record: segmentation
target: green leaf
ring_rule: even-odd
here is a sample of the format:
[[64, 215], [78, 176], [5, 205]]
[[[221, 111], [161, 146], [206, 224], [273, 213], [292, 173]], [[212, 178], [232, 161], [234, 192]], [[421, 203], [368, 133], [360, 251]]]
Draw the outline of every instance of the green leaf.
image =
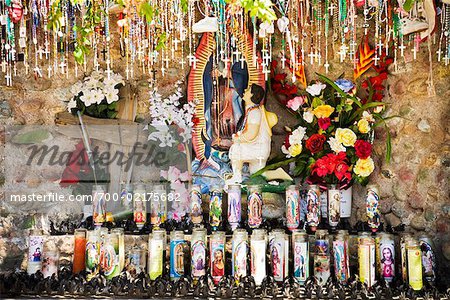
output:
[[403, 8], [404, 10], [409, 11], [411, 10], [415, 1], [416, 0], [406, 0], [404, 3]]
[[320, 98], [316, 97], [314, 97], [312, 103], [312, 107], [315, 108], [319, 106], [324, 104], [324, 103]]
[[381, 106], [385, 106], [386, 104], [382, 102], [370, 102], [363, 105], [363, 106], [358, 109], [351, 115], [349, 120], [352, 121], [354, 120], [365, 111], [370, 108]]
[[107, 106], [109, 105], [101, 104], [97, 106], [97, 109], [99, 113], [100, 113], [107, 109], [109, 107]]
[[387, 132], [386, 147], [386, 162], [389, 163], [390, 163], [392, 147], [391, 140], [391, 136], [390, 131], [386, 123], [385, 124], [385, 128]]

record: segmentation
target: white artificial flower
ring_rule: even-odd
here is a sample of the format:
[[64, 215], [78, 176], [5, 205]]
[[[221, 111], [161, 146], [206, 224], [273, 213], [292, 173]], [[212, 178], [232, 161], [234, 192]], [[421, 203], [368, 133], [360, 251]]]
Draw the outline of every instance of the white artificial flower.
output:
[[306, 128], [299, 126], [298, 128], [293, 131], [289, 137], [289, 144], [292, 145], [297, 144], [301, 144], [306, 132]]
[[70, 113], [72, 111], [70, 110], [77, 107], [76, 101], [72, 99], [72, 100], [69, 101], [67, 105], [67, 108]]
[[327, 144], [329, 144], [332, 151], [336, 153], [342, 152], [346, 152], [346, 148], [340, 143], [339, 142], [336, 138], [332, 137], [331, 136]]
[[103, 90], [97, 89], [91, 91], [93, 94], [94, 102], [98, 104], [99, 104], [104, 100], [105, 96], [102, 91]]
[[362, 119], [364, 119], [368, 121], [369, 122], [374, 123], [375, 121], [375, 120], [372, 115], [373, 114], [368, 113], [370, 112], [364, 111], [362, 115]]
[[91, 78], [97, 81], [103, 78], [104, 76], [103, 70], [99, 69], [99, 71], [93, 71], [90, 76], [90, 78]]
[[320, 95], [322, 90], [326, 88], [326, 85], [322, 83], [318, 82], [319, 83], [316, 83], [307, 87], [306, 90], [310, 95], [314, 96], [318, 96]]
[[118, 91], [119, 90], [112, 88], [114, 89], [105, 89], [104, 91], [104, 95], [106, 99], [108, 104], [110, 104], [114, 102], [119, 100]]
[[79, 81], [72, 85], [72, 86], [70, 90], [72, 96], [77, 96], [82, 90], [82, 86], [83, 86], [82, 82]]
[[94, 97], [94, 93], [93, 95], [92, 90], [87, 91], [83, 92], [83, 94], [80, 98], [80, 99], [85, 105], [87, 107], [95, 103]]
[[303, 113], [303, 119], [308, 123], [312, 123], [314, 118], [314, 115], [312, 111], [308, 110]]
[[99, 81], [93, 78], [90, 78], [89, 80], [84, 83], [84, 87], [87, 89], [92, 90], [92, 89], [96, 89], [100, 86]]

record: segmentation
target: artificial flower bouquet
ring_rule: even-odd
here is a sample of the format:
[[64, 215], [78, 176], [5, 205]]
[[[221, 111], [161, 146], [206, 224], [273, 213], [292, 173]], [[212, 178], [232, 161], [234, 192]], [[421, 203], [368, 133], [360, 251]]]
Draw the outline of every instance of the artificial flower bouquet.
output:
[[[385, 104], [380, 101], [380, 87], [384, 88], [383, 83], [385, 78], [378, 80], [366, 80], [361, 84], [359, 89], [352, 81], [341, 78], [334, 81], [322, 75], [318, 75], [319, 79], [304, 90], [296, 89], [292, 92], [292, 85], [288, 85], [289, 90], [288, 97], [283, 97], [283, 102], [290, 111], [297, 116], [298, 122], [294, 129], [289, 129], [284, 143], [281, 148], [284, 158], [279, 159], [266, 167], [263, 171], [290, 164], [292, 175], [303, 178], [310, 183], [325, 185], [330, 184], [348, 185], [356, 181], [362, 184], [366, 184], [370, 175], [374, 170], [374, 162], [372, 156], [372, 144], [374, 140], [374, 128], [381, 124], [386, 125], [382, 114]], [[388, 131], [387, 152], [387, 160], [390, 156], [390, 137]], [[279, 75], [278, 79], [282, 79]]]
[[120, 74], [112, 73], [108, 76], [107, 72], [101, 70], [99, 71], [95, 71], [89, 76], [73, 85], [71, 89], [71, 93], [73, 97], [69, 102], [67, 107], [69, 112], [76, 115], [77, 111], [92, 117], [101, 118], [107, 118], [111, 119], [116, 118], [118, 112], [117, 109], [117, 102], [119, 99], [119, 90], [124, 84], [124, 80]]

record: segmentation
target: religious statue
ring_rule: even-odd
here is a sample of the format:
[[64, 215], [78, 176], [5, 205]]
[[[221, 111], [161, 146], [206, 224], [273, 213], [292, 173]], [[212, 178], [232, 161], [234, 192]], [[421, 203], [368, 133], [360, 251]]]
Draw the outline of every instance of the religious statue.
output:
[[233, 172], [232, 178], [227, 180], [227, 183], [242, 183], [242, 170], [244, 163], [248, 163], [250, 174], [254, 173], [264, 167], [270, 154], [271, 144], [272, 128], [278, 121], [277, 116], [273, 113], [266, 111], [263, 102], [265, 96], [265, 92], [263, 88], [256, 84], [252, 84], [245, 92], [243, 96], [243, 100], [245, 104], [245, 112], [238, 125], [239, 129], [233, 136], [233, 143], [230, 149], [229, 154], [231, 161]]

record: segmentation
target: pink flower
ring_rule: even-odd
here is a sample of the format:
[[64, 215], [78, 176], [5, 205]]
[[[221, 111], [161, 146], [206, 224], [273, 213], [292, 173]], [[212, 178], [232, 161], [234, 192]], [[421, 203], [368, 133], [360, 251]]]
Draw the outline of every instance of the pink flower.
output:
[[292, 99], [287, 102], [287, 107], [293, 110], [293, 111], [297, 111], [300, 107], [302, 105], [305, 103], [305, 97], [303, 96], [298, 96]]

